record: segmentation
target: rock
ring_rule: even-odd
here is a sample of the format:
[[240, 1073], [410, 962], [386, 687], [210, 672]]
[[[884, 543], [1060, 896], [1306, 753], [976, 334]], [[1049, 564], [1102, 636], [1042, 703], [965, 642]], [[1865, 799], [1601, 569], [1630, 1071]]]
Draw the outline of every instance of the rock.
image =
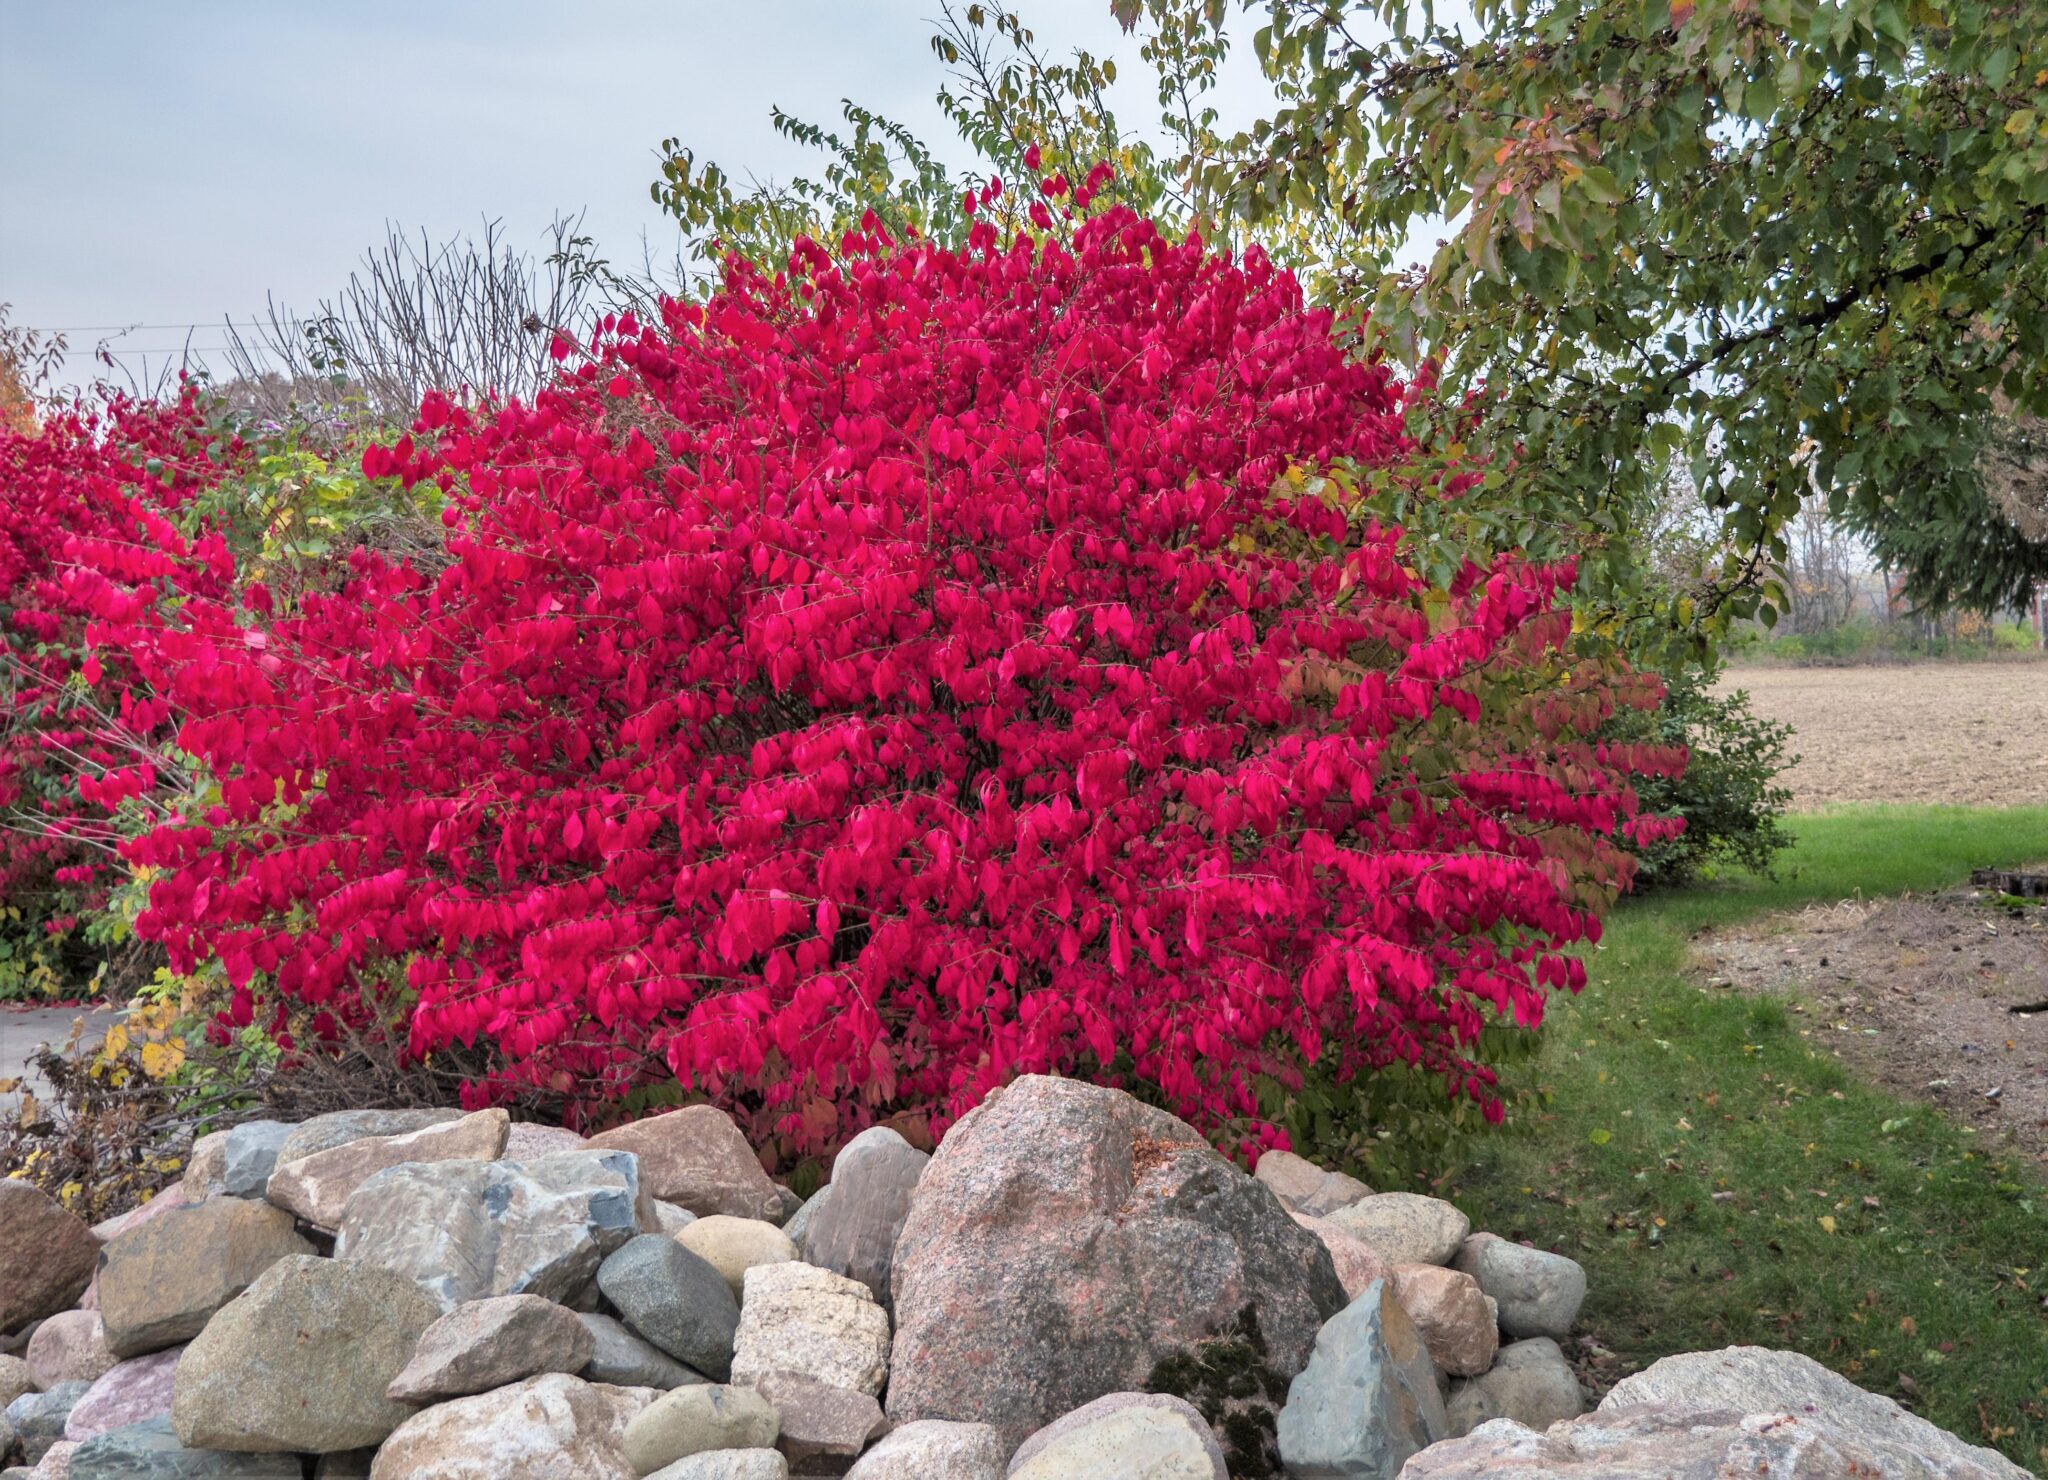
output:
[[184, 1183], [180, 1182], [164, 1189], [148, 1201], [128, 1211], [93, 1226], [93, 1232], [102, 1244], [108, 1243], [120, 1235], [153, 1220], [174, 1208], [191, 1205], [200, 1200], [189, 1192]]
[[0, 1178], [0, 1333], [11, 1332], [28, 1323], [72, 1308], [91, 1280], [99, 1245], [87, 1224], [41, 1190], [20, 1179]]
[[1005, 1480], [1009, 1450], [999, 1431], [987, 1424], [920, 1420], [893, 1429], [862, 1456], [848, 1473], [848, 1480]]
[[437, 1319], [426, 1329], [407, 1365], [390, 1383], [386, 1394], [396, 1402], [421, 1404], [490, 1391], [548, 1372], [580, 1373], [595, 1353], [596, 1339], [573, 1312], [537, 1296], [522, 1294], [472, 1301]]
[[550, 1373], [490, 1392], [435, 1405], [406, 1420], [383, 1444], [370, 1471], [371, 1480], [635, 1480], [639, 1472], [625, 1460], [618, 1411], [610, 1398], [590, 1384], [566, 1374]]
[[691, 1222], [674, 1235], [676, 1241], [716, 1269], [726, 1280], [736, 1300], [742, 1295], [744, 1273], [750, 1268], [764, 1264], [789, 1262], [798, 1258], [795, 1246], [782, 1229], [765, 1221], [714, 1214]]
[[29, 1480], [69, 1480], [71, 1457], [79, 1446], [69, 1441], [59, 1441], [46, 1450], [42, 1458], [32, 1471], [28, 1472]]
[[1456, 1268], [1475, 1277], [1483, 1291], [1499, 1304], [1501, 1329], [1510, 1337], [1566, 1338], [1584, 1300], [1587, 1288], [1585, 1270], [1571, 1258], [1511, 1242], [1485, 1232], [1467, 1237], [1456, 1255]]
[[793, 1374], [847, 1389], [879, 1396], [888, 1377], [891, 1351], [889, 1320], [864, 1284], [800, 1262], [754, 1267], [746, 1276], [732, 1368], [734, 1382], [755, 1382], [773, 1372]]
[[173, 1423], [180, 1440], [191, 1447], [256, 1452], [330, 1452], [377, 1445], [409, 1416], [410, 1409], [389, 1399], [386, 1391], [439, 1313], [435, 1303], [404, 1275], [364, 1264], [293, 1255], [274, 1264], [237, 1299], [222, 1309], [184, 1351], [174, 1383]]
[[[0, 1411], [4, 1411], [6, 1407], [23, 1394], [37, 1391], [38, 1387], [27, 1361], [21, 1357], [9, 1355], [0, 1355]], [[0, 1454], [4, 1454], [4, 1449], [0, 1449]]]
[[1366, 1243], [1326, 1219], [1294, 1212], [1290, 1215], [1295, 1222], [1315, 1235], [1329, 1253], [1347, 1299], [1356, 1299], [1374, 1280], [1391, 1278], [1392, 1268]]
[[1229, 1480], [1224, 1459], [1207, 1422], [1188, 1402], [1171, 1396], [1135, 1392], [1110, 1394], [1089, 1403], [1030, 1435], [1013, 1456], [1007, 1475], [1013, 1480], [1079, 1480], [1080, 1476], [1108, 1480]]
[[741, 1309], [720, 1271], [670, 1237], [652, 1234], [633, 1238], [605, 1259], [597, 1274], [599, 1290], [635, 1332], [677, 1360], [722, 1382], [730, 1372]]
[[114, 1366], [117, 1359], [108, 1348], [100, 1316], [82, 1309], [58, 1313], [42, 1322], [29, 1343], [25, 1357], [37, 1386], [46, 1391], [68, 1382], [94, 1383]]
[[196, 1138], [187, 1156], [181, 1183], [190, 1201], [197, 1202], [213, 1197], [225, 1195], [225, 1158], [228, 1130], [206, 1133]]
[[783, 1226], [799, 1211], [806, 1199], [786, 1185], [776, 1184], [775, 1189], [779, 1204], [779, 1210], [772, 1218], [779, 1226]]
[[1435, 1365], [1451, 1375], [1469, 1377], [1484, 1373], [1492, 1366], [1500, 1340], [1495, 1308], [1471, 1275], [1433, 1265], [1408, 1264], [1396, 1266], [1393, 1272], [1395, 1296], [1418, 1330]]
[[783, 1372], [764, 1374], [754, 1386], [777, 1411], [781, 1430], [775, 1446], [786, 1457], [792, 1475], [843, 1475], [869, 1442], [886, 1424], [876, 1397]]
[[92, 1386], [83, 1382], [68, 1382], [48, 1391], [23, 1394], [12, 1401], [5, 1411], [5, 1418], [15, 1431], [28, 1464], [37, 1464], [50, 1446], [63, 1440], [65, 1427], [70, 1412]]
[[173, 1348], [117, 1363], [97, 1380], [67, 1415], [64, 1438], [80, 1442], [120, 1428], [160, 1419], [168, 1423], [172, 1404], [175, 1369], [183, 1348]]
[[1255, 1310], [1273, 1368], [1286, 1378], [1302, 1369], [1321, 1323], [1344, 1306], [1343, 1290], [1324, 1245], [1292, 1220], [1268, 1191], [1220, 1157], [1193, 1128], [1120, 1092], [1065, 1079], [1024, 1075], [953, 1125], [921, 1179], [897, 1246], [892, 1278], [897, 1324], [887, 1410], [898, 1422], [930, 1417], [992, 1423], [1012, 1442], [1103, 1394], [1140, 1389], [1159, 1361], [1236, 1330], [1246, 1308]]
[[1884, 1459], [1886, 1475], [1974, 1476], [1981, 1472], [2011, 1480], [2027, 1480], [2026, 1473], [1991, 1449], [1970, 1445], [1882, 1396], [1865, 1391], [1810, 1358], [1794, 1352], [1740, 1346], [1668, 1357], [1616, 1384], [1599, 1406], [1602, 1415], [1637, 1403], [1731, 1410], [1752, 1415], [1780, 1413], [1824, 1421], [1844, 1437], [1844, 1442], [1869, 1449]]
[[801, 1257], [805, 1248], [809, 1228], [828, 1203], [831, 1188], [829, 1183], [806, 1200], [783, 1226], [783, 1230], [797, 1248]]
[[872, 1291], [885, 1310], [892, 1308], [890, 1277], [895, 1248], [915, 1190], [931, 1157], [909, 1145], [897, 1131], [877, 1126], [860, 1133], [835, 1157], [830, 1185], [838, 1190], [829, 1203], [811, 1213], [805, 1225], [805, 1258], [813, 1264], [860, 1281]]
[[786, 1460], [778, 1450], [764, 1448], [709, 1451], [685, 1457], [660, 1470], [646, 1480], [786, 1480], [790, 1473]]
[[1371, 1189], [1359, 1180], [1342, 1173], [1327, 1170], [1291, 1152], [1270, 1149], [1262, 1154], [1255, 1168], [1255, 1177], [1274, 1192], [1289, 1210], [1313, 1217], [1322, 1217], [1371, 1195]]
[[594, 1279], [601, 1260], [640, 1232], [644, 1198], [634, 1158], [623, 1153], [586, 1151], [545, 1157], [529, 1162], [447, 1162], [405, 1165], [382, 1172], [358, 1188], [344, 1214], [335, 1247], [336, 1257], [406, 1272], [448, 1310], [464, 1302], [489, 1296], [529, 1293], [572, 1307], [587, 1308], [594, 1300]]
[[675, 1389], [655, 1401], [625, 1425], [624, 1454], [636, 1473], [644, 1476], [687, 1456], [718, 1450], [772, 1448], [780, 1432], [776, 1408], [750, 1387], [708, 1385]]
[[278, 1151], [277, 1164], [290, 1163], [360, 1138], [397, 1136], [462, 1119], [462, 1111], [451, 1109], [370, 1109], [334, 1112], [316, 1116], [295, 1126]]
[[1439, 1199], [1403, 1192], [1373, 1194], [1336, 1211], [1328, 1219], [1367, 1244], [1390, 1265], [1413, 1263], [1443, 1265], [1450, 1263], [1471, 1230], [1468, 1217], [1451, 1204]]
[[696, 1215], [672, 1203], [654, 1200], [652, 1204], [656, 1221], [655, 1231], [672, 1236], [679, 1234], [682, 1230], [697, 1221]]
[[2025, 1473], [2000, 1458], [1998, 1471], [1954, 1456], [1926, 1465], [1900, 1463], [1901, 1456], [1818, 1417], [1654, 1404], [1617, 1408], [1562, 1422], [1541, 1433], [1507, 1421], [1489, 1422], [1465, 1437], [1437, 1445], [1409, 1461], [1401, 1480], [1724, 1480], [1732, 1476], [1783, 1477], [1787, 1480], [1931, 1480], [1988, 1480], [1995, 1475], [2019, 1476]]
[[1320, 1330], [1308, 1366], [1292, 1381], [1277, 1423], [1278, 1444], [1288, 1474], [1298, 1480], [1393, 1480], [1409, 1457], [1445, 1436], [1447, 1421], [1429, 1352], [1387, 1282], [1378, 1282]]
[[1584, 1413], [1584, 1397], [1568, 1361], [1554, 1339], [1538, 1337], [1502, 1346], [1490, 1371], [1467, 1382], [1455, 1383], [1446, 1408], [1450, 1434], [1455, 1437], [1469, 1433], [1482, 1423], [1504, 1418], [1537, 1431]]
[[780, 1195], [737, 1127], [725, 1113], [709, 1105], [697, 1105], [637, 1121], [590, 1138], [592, 1148], [630, 1151], [641, 1157], [642, 1177], [652, 1197], [677, 1204], [700, 1217], [720, 1214], [782, 1222]]
[[588, 1142], [583, 1136], [564, 1127], [546, 1125], [530, 1122], [518, 1122], [510, 1125], [503, 1155], [507, 1160], [528, 1161], [544, 1156], [588, 1149]]
[[313, 1245], [297, 1233], [289, 1213], [265, 1203], [224, 1196], [176, 1209], [118, 1236], [101, 1252], [98, 1285], [100, 1310], [109, 1349], [119, 1357], [137, 1356], [188, 1341], [202, 1330], [212, 1316], [282, 1258], [313, 1254]]
[[82, 1441], [71, 1457], [70, 1480], [300, 1480], [302, 1471], [298, 1455], [233, 1453], [184, 1447], [178, 1439], [167, 1416], [160, 1416], [105, 1431]]
[[272, 1120], [255, 1120], [238, 1125], [227, 1132], [223, 1145], [221, 1180], [225, 1195], [242, 1198], [262, 1198], [277, 1162], [279, 1151], [293, 1131], [292, 1125]]
[[580, 1314], [576, 1317], [593, 1339], [593, 1354], [580, 1373], [588, 1382], [664, 1390], [682, 1386], [708, 1383], [710, 1379], [678, 1362], [638, 1336], [613, 1317], [599, 1314]]
[[396, 1166], [453, 1161], [496, 1161], [503, 1152], [510, 1123], [506, 1110], [490, 1108], [451, 1122], [434, 1124], [394, 1136], [364, 1136], [293, 1161], [279, 1161], [265, 1192], [270, 1203], [283, 1207], [314, 1227], [331, 1232], [339, 1227], [351, 1193], [376, 1174]]
[[313, 1480], [369, 1480], [376, 1453], [375, 1449], [358, 1449], [319, 1456], [313, 1471]]

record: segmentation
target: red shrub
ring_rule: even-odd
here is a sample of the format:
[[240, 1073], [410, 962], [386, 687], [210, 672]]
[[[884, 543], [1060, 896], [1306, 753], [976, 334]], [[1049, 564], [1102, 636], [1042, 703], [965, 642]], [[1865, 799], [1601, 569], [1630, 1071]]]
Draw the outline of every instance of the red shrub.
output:
[[1289, 464], [1395, 454], [1400, 391], [1382, 368], [1347, 362], [1292, 280], [1257, 256], [1233, 265], [1116, 210], [1082, 227], [1073, 246], [999, 245], [984, 224], [963, 252], [849, 236], [838, 259], [806, 243], [785, 280], [740, 267], [707, 305], [669, 304], [663, 327], [608, 323], [602, 350], [529, 405], [475, 414], [430, 397], [412, 437], [365, 457], [370, 475], [438, 479], [451, 496], [448, 566], [431, 576], [359, 556], [352, 587], [262, 625], [268, 597], [190, 602], [169, 619], [105, 586], [107, 622], [182, 716], [181, 743], [215, 768], [222, 804], [134, 844], [132, 858], [165, 869], [143, 922], [182, 964], [217, 956], [235, 987], [238, 1020], [282, 999], [340, 1015], [377, 1010], [400, 980], [416, 1053], [483, 1043], [498, 1066], [477, 1099], [541, 1090], [589, 1111], [662, 1070], [805, 1147], [832, 1143], [875, 1117], [908, 1108], [943, 1123], [1018, 1071], [1058, 1071], [1153, 1085], [1168, 1105], [1210, 1127], [1256, 1116], [1250, 1081], [1328, 1055], [1347, 1072], [1402, 1059], [1483, 1100], [1493, 1079], [1469, 1049], [1491, 1014], [1536, 1021], [1547, 989], [1580, 982], [1566, 948], [1598, 930], [1579, 890], [1626, 876], [1610, 834], [1634, 812], [1621, 768], [1669, 758], [1601, 755], [1577, 741], [1612, 710], [1611, 690], [1562, 664], [1564, 570], [1501, 562], [1432, 597], [1405, 566], [1392, 533], [1358, 533], [1323, 499], [1269, 494]]

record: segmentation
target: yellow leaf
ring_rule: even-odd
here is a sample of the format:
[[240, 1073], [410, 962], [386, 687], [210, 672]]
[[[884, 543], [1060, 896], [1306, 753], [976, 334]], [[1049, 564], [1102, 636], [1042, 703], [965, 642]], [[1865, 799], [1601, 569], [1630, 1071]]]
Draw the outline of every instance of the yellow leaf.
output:
[[161, 1042], [154, 1042], [144, 1045], [141, 1051], [141, 1059], [144, 1072], [153, 1079], [162, 1080], [175, 1073], [185, 1062], [185, 1053], [182, 1041], [174, 1038]]

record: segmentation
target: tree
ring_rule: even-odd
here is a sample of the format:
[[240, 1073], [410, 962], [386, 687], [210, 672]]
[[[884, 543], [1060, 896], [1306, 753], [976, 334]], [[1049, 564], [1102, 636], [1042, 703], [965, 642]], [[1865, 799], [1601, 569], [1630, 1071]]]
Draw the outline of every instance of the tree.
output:
[[[2037, 416], [2048, 404], [2048, 12], [2036, 4], [1954, 0], [1478, 0], [1467, 28], [1408, 0], [1274, 0], [1253, 44], [1287, 104], [1193, 168], [1204, 194], [1251, 224], [1314, 216], [1336, 250], [1323, 281], [1335, 301], [1371, 311], [1370, 342], [1438, 371], [1440, 441], [1469, 439], [1518, 447], [1512, 501], [1592, 532], [1586, 571], [1625, 617], [1640, 587], [1631, 522], [1675, 451], [1733, 537], [1718, 583], [1705, 602], [1673, 594], [1664, 614], [1683, 628], [1776, 611], [1783, 597], [1768, 576], [1812, 474], [1835, 516], [1863, 534], [1918, 601], [1991, 607], [2012, 602], [2048, 569], [2048, 541], [2029, 538], [1986, 493], [1982, 468], [1997, 399]], [[1114, 0], [1127, 24], [1223, 26], [1221, 0]], [[1400, 247], [1433, 218], [1459, 224], [1425, 269], [1394, 271]]]

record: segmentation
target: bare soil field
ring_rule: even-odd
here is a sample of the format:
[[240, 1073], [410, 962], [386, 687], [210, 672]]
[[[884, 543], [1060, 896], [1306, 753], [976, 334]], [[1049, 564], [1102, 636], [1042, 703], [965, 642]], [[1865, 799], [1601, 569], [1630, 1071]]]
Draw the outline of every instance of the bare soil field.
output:
[[1730, 668], [1720, 686], [1749, 690], [1757, 713], [1795, 725], [1794, 752], [1803, 758], [1783, 778], [1794, 794], [1794, 811], [1844, 802], [1883, 802], [2005, 806], [2048, 803], [2048, 661], [2015, 661], [1831, 668], [1769, 667]]

